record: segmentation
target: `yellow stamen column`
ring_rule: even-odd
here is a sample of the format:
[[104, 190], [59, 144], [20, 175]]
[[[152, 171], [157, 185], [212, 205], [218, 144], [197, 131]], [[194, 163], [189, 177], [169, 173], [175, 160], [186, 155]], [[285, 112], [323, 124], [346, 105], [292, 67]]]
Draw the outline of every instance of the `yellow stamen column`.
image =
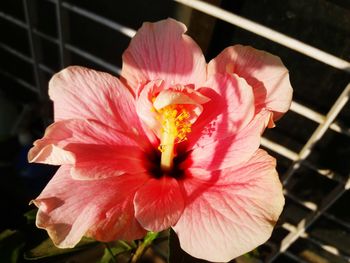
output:
[[177, 135], [177, 130], [175, 125], [173, 121], [168, 119], [169, 120], [165, 120], [161, 140], [161, 168], [163, 172], [167, 172], [171, 171], [173, 167], [174, 149], [175, 140]]
[[161, 143], [159, 148], [162, 153], [161, 156], [161, 170], [165, 173], [170, 172], [174, 167], [173, 160], [175, 156], [175, 144], [179, 143], [187, 139], [185, 135], [191, 131], [190, 128], [191, 124], [188, 120], [190, 116], [188, 112], [183, 106], [179, 105], [170, 105], [158, 111], [160, 114], [159, 118], [161, 121], [162, 126], [161, 137]]

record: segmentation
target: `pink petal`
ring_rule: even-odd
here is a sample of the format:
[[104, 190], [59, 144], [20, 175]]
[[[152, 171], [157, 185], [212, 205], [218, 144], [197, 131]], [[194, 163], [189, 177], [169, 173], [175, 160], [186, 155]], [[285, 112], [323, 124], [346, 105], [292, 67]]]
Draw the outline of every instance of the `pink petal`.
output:
[[158, 114], [153, 106], [153, 101], [154, 96], [164, 89], [164, 81], [159, 80], [157, 81], [152, 81], [145, 85], [141, 91], [136, 101], [136, 110], [139, 117], [150, 129], [152, 129], [157, 136], [160, 137], [160, 132], [161, 126], [158, 118]]
[[[197, 90], [196, 90], [194, 85], [190, 84], [185, 86], [179, 84], [172, 87], [170, 89], [177, 92], [181, 92], [183, 93], [194, 101], [198, 104], [204, 104], [210, 101], [210, 99], [202, 94]], [[184, 104], [183, 102], [182, 104]]]
[[189, 87], [184, 86], [180, 85], [163, 90], [158, 94], [153, 103], [153, 107], [158, 111], [168, 106], [172, 105], [176, 106], [177, 105], [182, 105], [190, 115], [188, 121], [193, 124], [198, 118], [201, 114], [203, 110], [203, 106], [201, 105], [206, 103], [211, 100], [206, 97], [199, 92]]
[[134, 134], [138, 136], [142, 129], [135, 110], [135, 100], [127, 88], [116, 78], [106, 73], [96, 71], [82, 67], [74, 66], [65, 69], [54, 75], [50, 81], [49, 86], [49, 94], [54, 103], [54, 109], [55, 121], [71, 119], [89, 119], [98, 121], [121, 131]]
[[289, 109], [291, 102], [293, 91], [289, 79], [288, 71], [283, 64], [279, 57], [273, 55], [267, 52], [261, 51], [248, 46], [235, 45], [227, 48], [224, 50], [208, 64], [208, 75], [214, 74], [218, 72], [222, 73], [226, 72], [230, 73], [234, 73], [243, 78], [247, 81], [249, 85], [253, 87], [255, 98], [255, 103], [257, 108], [257, 112], [264, 108], [266, 108], [274, 112], [274, 120], [278, 119], [279, 117]]
[[34, 142], [34, 147], [29, 150], [28, 157], [28, 161], [31, 163], [42, 163], [54, 165], [73, 164], [75, 163], [75, 158], [74, 154], [57, 146], [52, 140], [45, 140], [41, 139]]
[[275, 169], [275, 160], [262, 150], [258, 150], [250, 160], [241, 166], [223, 170], [210, 172], [201, 169], [191, 170], [183, 182], [184, 190], [188, 197], [184, 211], [174, 229], [178, 235], [182, 249], [192, 256], [215, 262], [226, 262], [243, 254], [250, 251], [266, 241], [270, 236], [274, 226], [283, 208], [284, 202], [282, 187]]
[[70, 166], [66, 165], [60, 167], [55, 175], [37, 199], [32, 202], [39, 208], [36, 221], [37, 226], [46, 230], [57, 247], [63, 248], [74, 247], [84, 235], [88, 235], [101, 241], [110, 241], [118, 239], [124, 239], [131, 240], [139, 238], [143, 236], [145, 232], [134, 218], [133, 200], [136, 190], [148, 180], [148, 176], [144, 174], [131, 175], [125, 175], [114, 178], [92, 181], [80, 181], [72, 179], [70, 175]]
[[154, 101], [153, 105], [157, 111], [158, 110], [159, 110], [170, 105], [187, 104], [191, 105], [195, 105], [200, 104], [195, 101], [195, 100], [188, 96], [184, 92], [180, 91], [175, 91], [170, 89], [166, 89], [166, 90], [161, 91]]
[[203, 168], [212, 171], [234, 166], [244, 162], [251, 158], [251, 157], [260, 145], [261, 132], [265, 129], [269, 120], [270, 113], [267, 111], [263, 111], [258, 114], [251, 122], [248, 126], [241, 130], [237, 133], [222, 139], [218, 139], [211, 143], [204, 146], [194, 148], [188, 155], [185, 160], [181, 165], [181, 169], [194, 168]]
[[125, 78], [129, 86], [135, 91], [143, 84], [149, 81], [163, 79], [168, 87], [177, 84], [194, 84], [197, 86], [204, 82], [206, 78], [206, 62], [201, 50], [193, 40], [188, 36], [184, 34], [187, 30], [185, 25], [170, 18], [154, 23], [144, 23], [132, 40], [129, 46], [123, 55], [122, 77]]
[[161, 179], [151, 179], [137, 191], [134, 201], [135, 212], [135, 216], [140, 223], [145, 229], [158, 232], [168, 228], [176, 223], [182, 212], [184, 207], [184, 203], [182, 194], [176, 179], [164, 175]]
[[85, 180], [92, 180], [122, 175], [123, 174], [135, 174], [148, 171], [153, 166], [146, 157], [146, 153], [141, 151], [135, 147], [123, 145], [110, 146], [106, 145], [95, 145], [78, 144], [67, 146], [67, 149], [75, 155], [75, 164], [71, 170], [71, 174], [74, 179]]
[[149, 167], [145, 153], [151, 151], [151, 146], [146, 144], [145, 140], [140, 140], [136, 141], [128, 136], [107, 126], [95, 121], [81, 120], [69, 120], [57, 122], [48, 127], [43, 138], [34, 142], [34, 146], [29, 152], [28, 157], [30, 162], [44, 163], [57, 165], [64, 164], [74, 164], [72, 171], [73, 177], [81, 179], [95, 179], [118, 175], [125, 173], [138, 173], [146, 171]]
[[209, 98], [211, 100], [203, 105], [203, 111], [192, 127], [192, 131], [188, 136], [188, 140], [186, 143], [187, 150], [206, 145], [220, 139], [223, 139], [236, 133], [247, 125], [252, 119], [254, 115], [254, 98], [251, 87], [245, 82], [245, 80], [235, 75], [222, 74], [217, 74], [207, 81], [206, 86], [210, 88], [200, 88], [198, 91], [203, 95]]

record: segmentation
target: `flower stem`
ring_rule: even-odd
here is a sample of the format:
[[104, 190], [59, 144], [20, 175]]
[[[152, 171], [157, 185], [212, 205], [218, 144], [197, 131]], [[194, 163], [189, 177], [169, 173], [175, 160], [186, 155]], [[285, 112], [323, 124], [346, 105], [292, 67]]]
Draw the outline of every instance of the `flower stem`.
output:
[[128, 249], [126, 250], [131, 250], [133, 247], [126, 242], [122, 240], [118, 240], [117, 242], [119, 243], [126, 248]]
[[104, 243], [104, 244], [111, 256], [112, 261], [113, 263], [117, 263], [115, 259], [114, 255], [108, 243]]
[[154, 239], [158, 236], [158, 233], [156, 232], [150, 232], [152, 231], [148, 232], [141, 244], [139, 244], [139, 245], [131, 259], [130, 263], [137, 263], [152, 243]]

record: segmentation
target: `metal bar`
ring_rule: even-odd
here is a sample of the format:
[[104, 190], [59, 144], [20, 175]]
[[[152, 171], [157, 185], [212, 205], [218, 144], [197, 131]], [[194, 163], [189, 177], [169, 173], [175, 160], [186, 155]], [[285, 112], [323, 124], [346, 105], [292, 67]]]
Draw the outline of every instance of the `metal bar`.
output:
[[[2, 12], [0, 12], [0, 18], [2, 18], [10, 22], [15, 24], [24, 29], [27, 29], [28, 27], [25, 23], [14, 17], [9, 15]], [[39, 31], [38, 29], [34, 28], [33, 27], [32, 32], [35, 34], [41, 37], [54, 43], [58, 44], [58, 40], [44, 33]]]
[[329, 169], [322, 169], [318, 168], [313, 164], [306, 160], [304, 160], [303, 163], [303, 165], [310, 169], [327, 178], [338, 182], [339, 183], [346, 185], [348, 179], [346, 177], [342, 176], [341, 176], [337, 173]]
[[[317, 123], [323, 123], [326, 118], [325, 116], [305, 106], [294, 101], [292, 101], [291, 105], [290, 110], [303, 116]], [[345, 126], [346, 125], [339, 121], [336, 121], [330, 125], [330, 129], [331, 129], [336, 132], [350, 136], [350, 128]]]
[[[301, 236], [301, 237], [306, 239], [313, 244], [326, 251], [329, 253], [339, 257], [341, 257], [348, 262], [349, 262], [350, 258], [346, 255], [339, 251], [336, 247], [329, 245], [324, 244], [323, 242], [311, 236], [307, 233], [303, 233]], [[283, 223], [282, 226], [284, 229], [291, 233], [297, 231], [297, 228], [294, 226], [288, 223]]]
[[[121, 71], [121, 69], [107, 62], [102, 59], [95, 56], [72, 45], [68, 44], [64, 45], [68, 51], [69, 50], [74, 53], [79, 55], [91, 61], [96, 63], [117, 74], [120, 75]], [[0, 42], [0, 48], [2, 48], [12, 54], [16, 56], [29, 63], [34, 64], [34, 63], [33, 59], [14, 49]], [[38, 67], [48, 73], [53, 74], [54, 72], [53, 70], [43, 64], [40, 63]], [[42, 33], [37, 32], [39, 31], [34, 30], [35, 33], [38, 33], [38, 35], [42, 35]], [[53, 39], [50, 40], [53, 41]]]
[[323, 136], [331, 124], [335, 119], [345, 105], [348, 101], [349, 100], [350, 86], [350, 82], [345, 88], [332, 107], [326, 116], [326, 118], [324, 122], [318, 126], [318, 127], [301, 151], [299, 155], [300, 159], [304, 159], [309, 155], [312, 148], [315, 143], [316, 142]]
[[[117, 74], [120, 74], [121, 70], [120, 68], [113, 65], [107, 62], [102, 59], [95, 56], [73, 45], [69, 44], [65, 44], [65, 49], [66, 49], [85, 58], [102, 66]], [[59, 42], [58, 40], [47, 35], [39, 31], [35, 30], [34, 29], [34, 33], [35, 33], [47, 40], [53, 43], [58, 44]]]
[[309, 108], [298, 103], [294, 101], [292, 101], [290, 109], [291, 110], [301, 115], [306, 117], [307, 115], [307, 118], [316, 122], [320, 123], [324, 121], [325, 118], [326, 117], [321, 114], [317, 112], [316, 112]]
[[12, 74], [1, 69], [0, 70], [0, 74], [4, 75], [6, 77], [10, 78], [17, 83], [23, 86], [33, 92], [38, 93], [40, 92], [32, 85], [26, 81]]
[[[298, 154], [281, 145], [266, 138], [262, 137], [261, 140], [261, 145], [266, 148], [292, 161], [296, 161], [298, 158]], [[343, 176], [341, 176], [333, 171], [329, 169], [321, 169], [317, 167], [311, 163], [304, 159], [303, 164], [304, 166], [316, 172], [320, 175], [332, 180], [334, 180], [344, 185], [347, 183], [347, 179]]]
[[29, 63], [33, 64], [33, 62], [32, 58], [31, 58], [19, 51], [1, 42], [0, 43], [0, 48], [1, 48], [9, 53], [10, 53], [15, 56]]
[[304, 161], [309, 155], [314, 146], [321, 138], [326, 132], [329, 127], [343, 108], [349, 99], [350, 87], [350, 82], [345, 88], [332, 107], [326, 116], [326, 118], [323, 123], [321, 123], [311, 136], [300, 152], [297, 160], [294, 161], [290, 168], [283, 177], [283, 183], [286, 184], [292, 175], [299, 167], [302, 161]]
[[344, 60], [307, 44], [271, 29], [255, 22], [232, 13], [213, 5], [197, 0], [173, 0], [179, 3], [183, 4], [224, 21], [239, 27], [277, 43], [294, 50], [321, 62], [350, 73], [350, 62]]
[[281, 225], [281, 227], [289, 232], [293, 232], [296, 231], [296, 227], [293, 225], [289, 223], [285, 222]]
[[22, 21], [18, 19], [13, 17], [13, 16], [3, 13], [5, 12], [0, 11], [0, 17], [7, 21], [12, 23], [22, 28], [27, 29], [27, 24]]
[[58, 35], [58, 40], [60, 59], [60, 64], [61, 68], [65, 68], [63, 67], [67, 66], [65, 50], [65, 44], [63, 28], [64, 29], [63, 23], [62, 12], [62, 1], [60, 0], [56, 0], [56, 19]]
[[[320, 248], [335, 256], [341, 257], [343, 259], [348, 262], [350, 262], [350, 257], [344, 254], [335, 247], [334, 246], [325, 244], [321, 241], [311, 236], [307, 233], [304, 233], [300, 236], [305, 239], [306, 239], [314, 245], [315, 245]], [[295, 226], [288, 223], [283, 223], [281, 227], [290, 232], [294, 232], [296, 231], [296, 227]]]
[[[62, 6], [70, 11], [71, 11], [82, 16], [101, 24], [113, 29], [131, 38], [136, 34], [136, 31], [133, 29], [120, 24], [99, 15], [77, 6], [67, 2], [62, 2]], [[50, 2], [55, 3], [55, 0], [46, 0]]]
[[16, 136], [19, 132], [21, 125], [24, 120], [26, 120], [26, 116], [27, 117], [29, 112], [31, 111], [31, 107], [27, 104], [25, 104], [22, 109], [21, 113], [20, 114], [16, 119], [16, 120], [12, 126], [11, 131], [11, 133], [9, 133], [13, 136]]
[[326, 212], [322, 215], [326, 218], [331, 221], [335, 222], [345, 228], [349, 230], [350, 232], [350, 222], [342, 220], [327, 212]]
[[[0, 48], [1, 48], [6, 51], [15, 56], [29, 63], [34, 64], [34, 63], [33, 59], [22, 53], [17, 50], [16, 50], [1, 42], [0, 43]], [[53, 74], [53, 70], [46, 66], [46, 65], [39, 63], [38, 66], [40, 69], [48, 73]]]
[[35, 83], [39, 90], [39, 94], [43, 97], [45, 96], [42, 87], [40, 79], [39, 71], [38, 62], [34, 40], [32, 29], [33, 29], [30, 14], [30, 9], [29, 5], [28, 0], [23, 0], [23, 4], [24, 8], [25, 18], [27, 26], [28, 35], [29, 43], [31, 54], [31, 56], [33, 60], [33, 66], [35, 79]]
[[56, 72], [47, 66], [43, 64], [39, 63], [39, 69], [40, 69], [45, 72], [52, 75]]
[[[125, 26], [121, 24], [115, 22], [90, 11], [67, 2], [62, 2], [62, 6], [68, 10], [71, 11], [96, 22], [106, 26], [123, 34], [131, 38], [136, 34], [136, 30], [133, 29]], [[45, 0], [52, 3], [56, 3], [56, 0]]]
[[317, 204], [314, 203], [309, 201], [303, 201], [286, 189], [284, 189], [283, 192], [283, 194], [301, 206], [310, 210], [314, 212], [317, 211]]
[[315, 238], [310, 236], [308, 233], [305, 233], [300, 236], [303, 238], [305, 238], [312, 243], [322, 249], [333, 255], [341, 258], [347, 262], [350, 262], [350, 257], [341, 252], [340, 250], [335, 247], [334, 246], [325, 244], [319, 240]]
[[[317, 211], [317, 205], [314, 203], [310, 202], [307, 204], [288, 190], [284, 189], [283, 194], [293, 201], [299, 205], [312, 211], [313, 212]], [[339, 219], [332, 215], [327, 212], [326, 212], [322, 215], [329, 220], [334, 222], [349, 230], [350, 230], [350, 223], [344, 221]]]
[[50, 43], [57, 44], [58, 46], [59, 42], [58, 39], [57, 39], [42, 32], [36, 29], [33, 29], [33, 33], [38, 36], [46, 40], [47, 41], [52, 42]]
[[271, 257], [268, 262], [273, 262], [277, 258], [279, 254], [284, 253], [290, 246], [292, 244], [301, 236], [305, 233], [306, 229], [320, 217], [329, 207], [335, 203], [346, 190], [343, 185], [339, 184], [333, 189], [326, 197], [316, 211], [312, 212], [308, 216], [301, 220], [297, 227], [295, 231], [289, 233], [282, 241], [279, 250], [274, 253]]
[[69, 44], [66, 44], [65, 47], [69, 50], [101, 66], [119, 75], [120, 75], [121, 71], [121, 69], [107, 62], [102, 59], [95, 56], [87, 52], [73, 46]]
[[270, 140], [264, 137], [262, 137], [261, 140], [261, 145], [283, 156], [290, 160], [294, 161], [298, 159], [298, 154], [281, 145]]
[[288, 257], [292, 259], [296, 262], [301, 263], [311, 263], [308, 261], [306, 261], [302, 258], [288, 251], [285, 251], [284, 254]]

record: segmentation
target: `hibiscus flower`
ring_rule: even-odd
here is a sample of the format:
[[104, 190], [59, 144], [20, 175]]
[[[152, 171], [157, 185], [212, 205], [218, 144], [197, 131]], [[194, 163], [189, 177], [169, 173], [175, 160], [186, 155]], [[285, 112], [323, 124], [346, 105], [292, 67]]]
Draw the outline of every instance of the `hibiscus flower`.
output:
[[137, 33], [124, 53], [121, 80], [108, 74], [77, 66], [69, 67], [54, 75], [49, 84], [49, 94], [54, 104], [54, 123], [48, 127], [42, 139], [36, 141], [29, 153], [29, 161], [61, 166], [57, 172], [34, 203], [39, 208], [36, 223], [39, 228], [46, 229], [56, 246], [63, 248], [74, 247], [84, 235], [105, 242], [118, 239], [131, 240], [142, 238], [148, 231], [161, 231], [171, 227], [178, 235], [181, 247], [192, 256], [212, 261], [228, 261], [253, 249], [268, 239], [284, 205], [282, 187], [275, 169], [275, 160], [259, 147], [261, 134], [268, 125], [273, 126], [275, 120], [289, 109], [292, 93], [288, 72], [279, 58], [268, 53], [239, 45], [229, 47], [207, 64], [201, 50], [191, 38], [185, 34], [186, 27], [172, 18], [154, 23], [144, 23]]

